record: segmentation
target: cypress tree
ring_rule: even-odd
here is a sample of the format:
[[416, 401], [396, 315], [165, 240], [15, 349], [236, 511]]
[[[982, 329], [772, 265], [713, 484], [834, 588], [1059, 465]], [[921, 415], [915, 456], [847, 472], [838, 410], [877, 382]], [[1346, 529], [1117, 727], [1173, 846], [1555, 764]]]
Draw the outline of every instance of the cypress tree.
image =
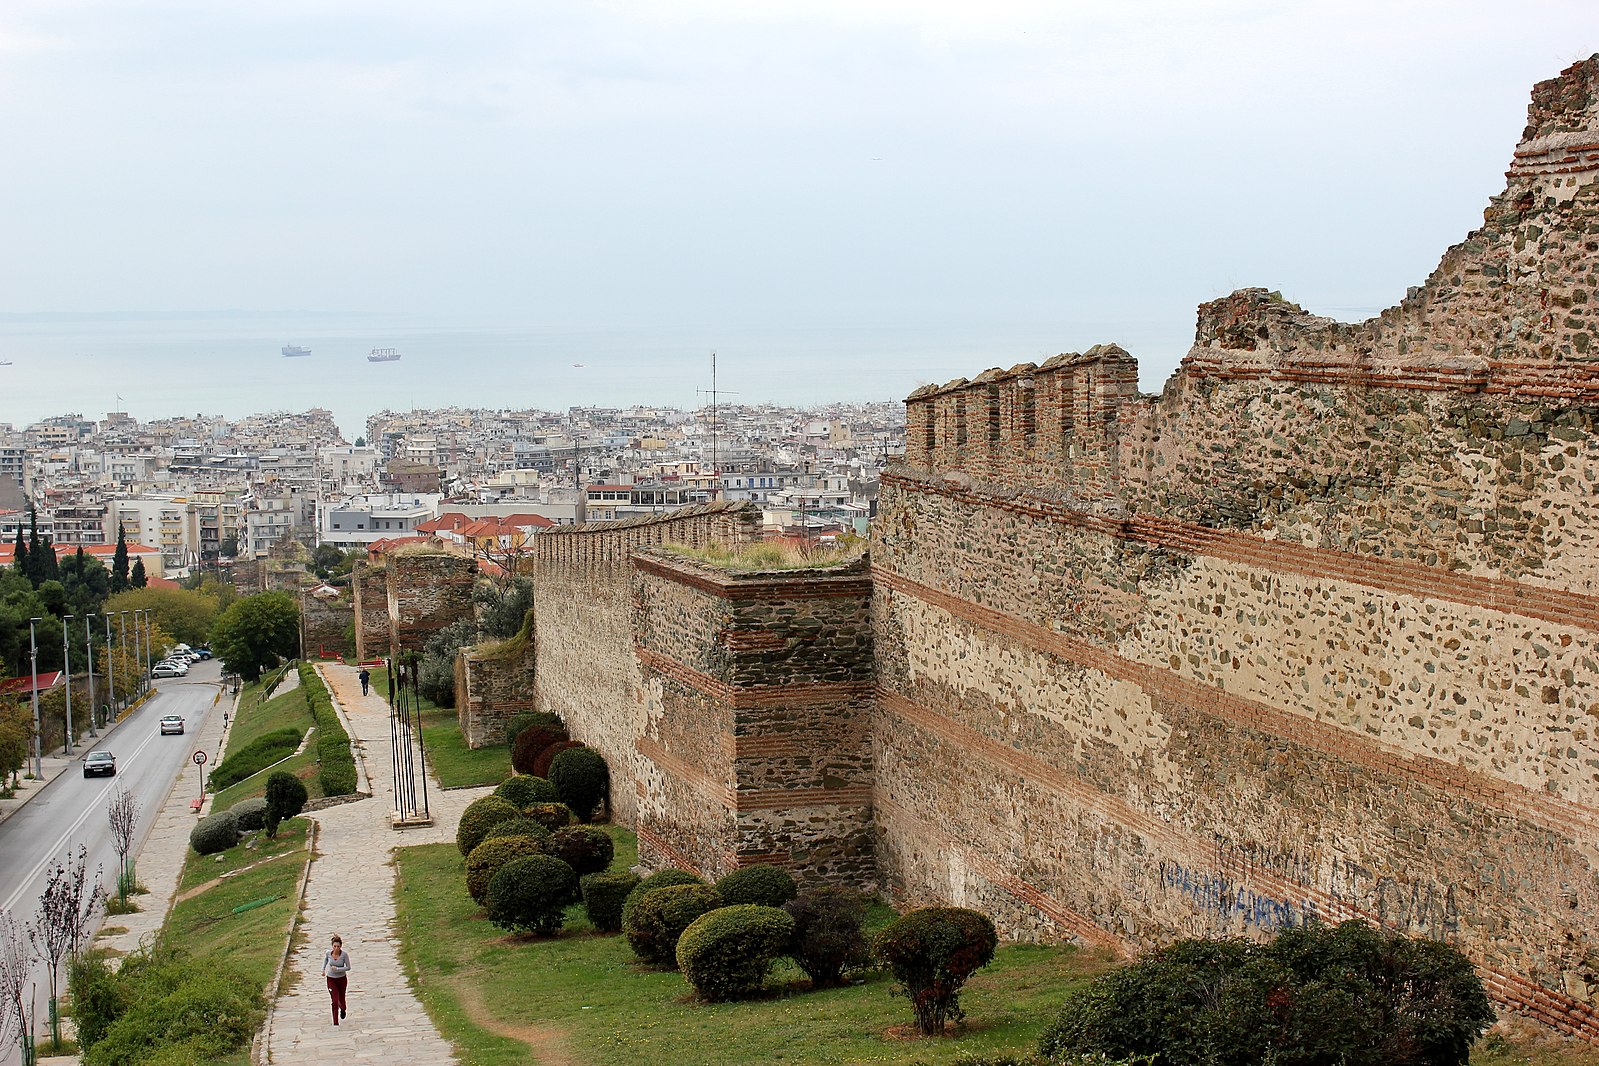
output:
[[147, 588], [148, 580], [142, 558], [134, 560], [129, 580], [130, 588]]
[[43, 575], [43, 549], [37, 529], [37, 514], [35, 509], [30, 508], [30, 528], [28, 558], [28, 564], [25, 572], [33, 586], [37, 588], [45, 579]]
[[27, 553], [27, 544], [23, 536], [22, 524], [19, 520], [14, 548], [14, 568], [19, 574], [26, 576], [28, 572]]
[[[37, 560], [37, 569], [40, 584], [50, 580], [61, 581], [61, 573], [58, 559], [54, 546], [52, 538], [45, 536], [41, 540], [42, 553]], [[32, 552], [30, 552], [30, 562], [32, 562]]]
[[118, 537], [113, 560], [109, 585], [109, 592], [114, 595], [126, 590], [129, 586], [129, 566], [125, 530], [118, 519]]

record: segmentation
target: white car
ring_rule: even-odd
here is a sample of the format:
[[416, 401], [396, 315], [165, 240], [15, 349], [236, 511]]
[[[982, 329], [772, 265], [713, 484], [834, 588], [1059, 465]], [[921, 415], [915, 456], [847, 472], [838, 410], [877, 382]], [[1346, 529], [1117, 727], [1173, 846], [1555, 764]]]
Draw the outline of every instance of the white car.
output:
[[185, 731], [185, 722], [182, 716], [174, 714], [170, 714], [162, 717], [159, 724], [159, 731], [161, 735], [175, 734], [182, 735]]

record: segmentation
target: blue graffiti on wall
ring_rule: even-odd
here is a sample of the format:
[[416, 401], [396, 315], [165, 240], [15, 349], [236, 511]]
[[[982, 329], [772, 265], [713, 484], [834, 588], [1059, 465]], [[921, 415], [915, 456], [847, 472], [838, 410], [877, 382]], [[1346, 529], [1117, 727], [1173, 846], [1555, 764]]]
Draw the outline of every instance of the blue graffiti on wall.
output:
[[1162, 861], [1159, 868], [1161, 884], [1186, 896], [1197, 906], [1227, 919], [1240, 921], [1246, 928], [1256, 928], [1265, 931], [1295, 927], [1317, 919], [1317, 909], [1314, 899], [1297, 902], [1266, 896], [1245, 887], [1225, 876], [1194, 871], [1176, 862]]

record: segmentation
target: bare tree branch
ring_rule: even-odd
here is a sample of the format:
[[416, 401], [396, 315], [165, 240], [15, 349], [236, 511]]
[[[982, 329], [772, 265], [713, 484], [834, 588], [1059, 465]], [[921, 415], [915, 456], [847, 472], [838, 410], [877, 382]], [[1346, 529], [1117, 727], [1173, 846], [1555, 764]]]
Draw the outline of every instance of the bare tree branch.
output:
[[58, 862], [50, 872], [45, 890], [41, 895], [39, 911], [28, 930], [28, 936], [40, 958], [48, 964], [52, 1040], [58, 1047], [60, 1043], [58, 992], [60, 964], [70, 954], [77, 954], [102, 898], [101, 868], [97, 866], [92, 886], [87, 887], [87, 846], [80, 844], [75, 860]]
[[108, 818], [115, 851], [118, 856], [117, 895], [125, 903], [128, 892], [133, 888], [129, 861], [139, 810], [137, 802], [125, 788], [119, 788], [108, 807]]
[[27, 1042], [33, 1030], [28, 1013], [28, 987], [35, 958], [26, 930], [14, 920], [9, 911], [0, 911], [0, 1047], [16, 1042], [26, 1058]]

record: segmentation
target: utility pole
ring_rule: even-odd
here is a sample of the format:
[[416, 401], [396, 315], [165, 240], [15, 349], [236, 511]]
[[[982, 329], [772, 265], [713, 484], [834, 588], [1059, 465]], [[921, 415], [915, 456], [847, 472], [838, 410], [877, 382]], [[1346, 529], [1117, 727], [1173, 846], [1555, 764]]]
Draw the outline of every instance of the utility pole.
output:
[[[119, 612], [119, 620], [120, 652], [126, 658], [126, 620], [127, 610], [123, 610]], [[128, 696], [132, 695], [135, 687], [132, 683], [132, 679], [130, 678], [125, 681], [125, 688], [128, 689]]]
[[[142, 656], [140, 653], [140, 610], [135, 609], [132, 611], [133, 617], [133, 624], [135, 639], [135, 648], [134, 655], [136, 663], [142, 663]], [[141, 685], [141, 690], [145, 686]]]
[[704, 390], [697, 390], [700, 394], [709, 395], [711, 402], [711, 470], [713, 481], [711, 489], [711, 502], [719, 499], [721, 486], [719, 472], [718, 442], [719, 426], [719, 397], [722, 393], [717, 389], [717, 354], [714, 350], [711, 354], [711, 388], [708, 393]]
[[66, 716], [64, 754], [72, 756], [72, 738], [73, 734], [72, 719], [70, 656], [70, 628], [67, 624], [75, 617], [69, 613], [62, 617], [63, 627], [63, 655], [64, 667], [63, 672], [66, 688]]
[[97, 694], [95, 687], [92, 638], [90, 619], [96, 615], [92, 612], [85, 614], [86, 655], [88, 660], [89, 712], [89, 735], [96, 738]]
[[41, 725], [38, 696], [37, 650], [35, 628], [37, 622], [42, 621], [41, 617], [29, 618], [30, 636], [30, 656], [32, 675], [32, 690], [31, 701], [34, 730], [33, 749], [36, 779], [42, 779]]

